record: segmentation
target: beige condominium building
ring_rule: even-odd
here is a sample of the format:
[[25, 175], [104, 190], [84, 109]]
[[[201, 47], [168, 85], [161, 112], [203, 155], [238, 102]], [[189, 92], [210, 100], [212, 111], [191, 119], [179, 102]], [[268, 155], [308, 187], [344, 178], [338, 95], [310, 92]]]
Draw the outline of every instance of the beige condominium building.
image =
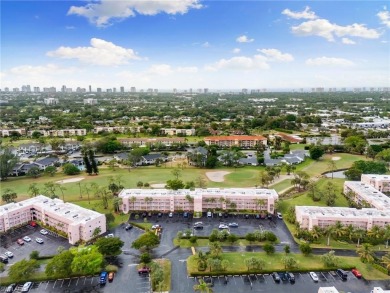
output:
[[275, 203], [278, 199], [278, 195], [276, 191], [271, 189], [232, 188], [212, 188], [202, 189], [198, 188], [193, 190], [187, 189], [176, 190], [162, 189], [123, 189], [118, 196], [123, 199], [121, 208], [124, 213], [131, 211], [158, 211], [162, 212], [191, 211], [198, 212], [218, 210], [239, 210], [262, 211], [270, 213], [274, 213], [274, 209]]
[[106, 232], [106, 220], [105, 215], [76, 205], [71, 203], [65, 203], [59, 199], [51, 199], [42, 195], [41, 195], [16, 203], [11, 203], [0, 206], [0, 232], [4, 232], [16, 226], [22, 225], [34, 220], [39, 221], [46, 225], [48, 225], [66, 233], [70, 244], [74, 244], [80, 241], [87, 241], [93, 237], [94, 233], [99, 235]]
[[246, 148], [252, 148], [256, 146], [257, 145], [262, 144], [267, 145], [267, 138], [263, 136], [259, 135], [255, 136], [245, 135], [234, 135], [230, 136], [217, 136], [205, 137], [204, 140], [207, 145], [217, 145], [221, 147], [229, 147], [236, 146]]
[[343, 225], [352, 225], [366, 230], [370, 230], [374, 226], [384, 227], [390, 224], [390, 198], [379, 190], [386, 191], [388, 187], [385, 183], [389, 182], [390, 176], [384, 175], [363, 174], [361, 177], [361, 182], [357, 181], [345, 181], [343, 190], [344, 194], [350, 194], [355, 202], [365, 208], [359, 209], [343, 207], [327, 207], [305, 206], [296, 206], [296, 219], [301, 228], [311, 230], [314, 226], [325, 227], [332, 225], [339, 221]]

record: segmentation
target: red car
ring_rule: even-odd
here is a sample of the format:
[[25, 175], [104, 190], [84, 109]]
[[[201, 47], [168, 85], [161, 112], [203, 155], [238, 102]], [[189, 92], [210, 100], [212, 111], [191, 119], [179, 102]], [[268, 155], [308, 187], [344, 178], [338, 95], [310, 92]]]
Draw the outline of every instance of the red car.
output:
[[360, 278], [362, 277], [362, 274], [356, 269], [352, 269], [352, 271], [351, 271], [355, 277]]
[[24, 245], [24, 241], [22, 239], [18, 239], [17, 242], [17, 244], [22, 245]]
[[147, 274], [150, 273], [151, 269], [148, 267], [144, 267], [139, 269], [138, 268], [138, 273], [139, 275], [143, 274]]

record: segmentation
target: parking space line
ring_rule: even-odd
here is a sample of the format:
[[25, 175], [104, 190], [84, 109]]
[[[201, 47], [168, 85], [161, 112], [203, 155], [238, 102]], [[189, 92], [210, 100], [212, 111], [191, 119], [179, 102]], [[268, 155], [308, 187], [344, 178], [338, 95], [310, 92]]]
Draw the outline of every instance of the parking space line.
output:
[[45, 287], [45, 291], [46, 290], [50, 282], [48, 281]]
[[65, 280], [66, 279], [63, 279], [60, 287], [62, 288], [63, 284]]
[[54, 283], [53, 288], [55, 288], [56, 284], [57, 280], [58, 281], [57, 279]]
[[76, 288], [78, 285], [78, 283], [80, 279], [81, 278], [77, 278], [76, 284]]

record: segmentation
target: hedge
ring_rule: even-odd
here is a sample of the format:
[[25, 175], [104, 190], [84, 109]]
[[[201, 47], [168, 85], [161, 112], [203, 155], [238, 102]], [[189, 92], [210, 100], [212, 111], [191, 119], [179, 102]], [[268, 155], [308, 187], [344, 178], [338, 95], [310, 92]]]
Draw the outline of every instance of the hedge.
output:
[[389, 275], [389, 271], [385, 268], [378, 264], [373, 263], [375, 264], [371, 265], [376, 269], [387, 275]]

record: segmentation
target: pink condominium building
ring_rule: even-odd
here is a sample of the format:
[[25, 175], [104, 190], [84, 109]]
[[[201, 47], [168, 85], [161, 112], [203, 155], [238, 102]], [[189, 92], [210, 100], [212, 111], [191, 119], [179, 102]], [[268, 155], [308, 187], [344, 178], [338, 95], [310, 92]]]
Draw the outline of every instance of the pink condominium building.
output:
[[40, 221], [46, 225], [48, 225], [66, 233], [70, 244], [74, 244], [80, 240], [87, 241], [92, 238], [95, 231], [99, 231], [99, 235], [106, 232], [106, 220], [105, 215], [76, 205], [71, 203], [65, 203], [59, 199], [51, 199], [42, 195], [37, 196], [17, 203], [11, 203], [0, 206], [0, 232], [5, 232], [11, 228], [28, 222], [34, 220]]
[[343, 225], [352, 225], [366, 230], [370, 230], [374, 226], [384, 227], [390, 224], [390, 198], [380, 191], [389, 191], [390, 176], [386, 175], [381, 175], [363, 174], [361, 177], [361, 182], [357, 181], [345, 181], [343, 193], [350, 196], [356, 203], [366, 208], [359, 209], [342, 207], [327, 207], [305, 206], [296, 206], [296, 219], [301, 228], [311, 230], [314, 226], [325, 227], [333, 225], [338, 221]]
[[121, 208], [124, 213], [131, 211], [158, 211], [162, 212], [189, 211], [200, 212], [217, 209], [226, 210], [232, 209], [237, 210], [265, 211], [269, 213], [274, 213], [274, 209], [275, 203], [278, 199], [278, 195], [276, 191], [271, 189], [232, 188], [212, 188], [202, 189], [198, 188], [193, 190], [187, 189], [176, 190], [162, 189], [123, 189], [118, 196], [123, 199]]

